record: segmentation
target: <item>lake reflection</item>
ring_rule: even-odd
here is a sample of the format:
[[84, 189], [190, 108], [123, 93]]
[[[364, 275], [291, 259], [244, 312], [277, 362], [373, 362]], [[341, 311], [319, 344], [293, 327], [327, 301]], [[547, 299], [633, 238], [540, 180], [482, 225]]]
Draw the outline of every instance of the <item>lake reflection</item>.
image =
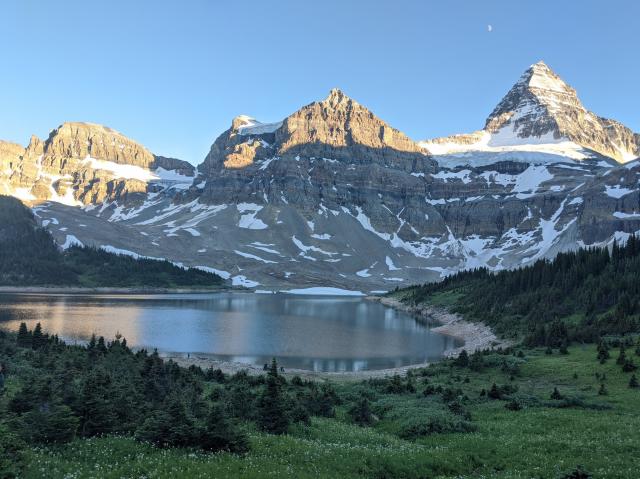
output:
[[361, 298], [344, 297], [296, 296], [282, 294], [216, 293], [207, 294], [127, 295], [64, 295], [0, 294], [0, 328], [16, 331], [23, 320], [31, 329], [39, 321], [47, 332], [58, 335], [68, 341], [87, 341], [93, 333], [112, 339], [119, 331], [133, 348], [157, 349], [161, 352], [187, 354], [261, 365], [275, 356], [284, 367], [308, 369], [318, 371], [346, 371], [389, 368], [439, 359], [445, 349], [460, 344], [451, 338], [434, 333], [406, 314]]

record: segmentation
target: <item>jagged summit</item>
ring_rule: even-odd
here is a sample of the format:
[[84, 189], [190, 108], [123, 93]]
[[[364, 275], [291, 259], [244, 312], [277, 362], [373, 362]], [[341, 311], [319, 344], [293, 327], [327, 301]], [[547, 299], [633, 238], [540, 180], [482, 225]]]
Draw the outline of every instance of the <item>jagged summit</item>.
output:
[[623, 125], [615, 121], [602, 118], [587, 110], [581, 102], [575, 90], [562, 79], [543, 61], [539, 61], [528, 68], [498, 104], [486, 120], [484, 130], [468, 135], [461, 135], [424, 142], [423, 146], [433, 153], [445, 154], [464, 151], [502, 152], [506, 149], [523, 149], [582, 159], [598, 154], [623, 163], [640, 156], [640, 143], [637, 135]]
[[232, 123], [232, 127], [217, 138], [200, 168], [201, 172], [217, 175], [220, 168], [239, 170], [263, 162], [272, 157], [297, 156], [311, 158], [324, 158], [354, 162], [386, 164], [399, 160], [426, 160], [426, 154], [419, 145], [398, 130], [392, 127], [340, 90], [334, 87], [323, 100], [313, 102], [299, 109], [280, 122], [272, 123], [262, 123], [246, 115], [237, 116]]
[[518, 81], [499, 103], [487, 119], [485, 125], [485, 130], [494, 133], [507, 125], [511, 126], [511, 130], [519, 138], [540, 137], [551, 134], [554, 139], [558, 140], [561, 136], [559, 121], [553, 114], [562, 114], [564, 110], [569, 109], [581, 114], [585, 114], [586, 110], [579, 100], [575, 90], [568, 85], [542, 61], [533, 65], [525, 71]]
[[346, 104], [350, 102], [356, 102], [345, 94], [340, 88], [334, 88], [330, 90], [328, 95], [321, 103], [330, 107], [333, 108]]

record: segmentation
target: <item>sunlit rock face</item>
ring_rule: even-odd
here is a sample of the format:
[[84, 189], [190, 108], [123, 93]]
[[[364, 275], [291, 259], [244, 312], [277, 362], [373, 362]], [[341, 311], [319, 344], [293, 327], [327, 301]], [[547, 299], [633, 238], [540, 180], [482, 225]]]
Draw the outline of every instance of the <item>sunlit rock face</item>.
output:
[[575, 90], [568, 85], [543, 62], [538, 62], [530, 67], [496, 107], [486, 121], [485, 130], [497, 136], [503, 135], [503, 142], [516, 144], [525, 140], [536, 142], [571, 141], [620, 162], [627, 162], [640, 156], [640, 144], [633, 132], [618, 122], [599, 117], [585, 108], [580, 101]]
[[640, 230], [640, 161], [627, 161], [638, 154], [638, 136], [612, 120], [601, 119], [582, 106], [575, 92], [542, 62], [529, 68], [491, 113], [481, 131], [416, 143], [339, 90], [332, 90], [326, 98], [303, 107], [279, 122], [262, 123], [244, 114], [233, 119], [231, 126], [214, 141], [208, 154], [197, 168], [177, 159], [154, 155], [137, 143], [108, 128], [89, 124], [64, 124], [45, 141], [34, 137], [27, 148], [0, 142], [0, 187], [34, 205], [37, 216], [63, 246], [77, 240], [119, 252], [168, 259], [186, 266], [197, 266], [215, 270], [234, 284], [265, 289], [323, 286], [365, 291], [385, 291], [401, 285], [436, 280], [464, 268], [486, 267], [495, 270], [520, 266], [579, 246], [605, 244]]

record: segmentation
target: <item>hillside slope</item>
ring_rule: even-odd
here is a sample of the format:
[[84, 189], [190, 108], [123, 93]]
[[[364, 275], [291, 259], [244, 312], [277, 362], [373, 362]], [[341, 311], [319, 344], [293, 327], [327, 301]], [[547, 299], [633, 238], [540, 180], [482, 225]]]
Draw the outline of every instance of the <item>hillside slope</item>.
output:
[[103, 286], [132, 287], [136, 286], [153, 287], [185, 287], [189, 286], [208, 287], [223, 285], [222, 278], [212, 273], [194, 269], [184, 269], [169, 262], [114, 254], [103, 250], [71, 244], [66, 251], [61, 251], [46, 230], [39, 227], [31, 211], [18, 200], [12, 197], [0, 196], [0, 285], [16, 285], [83, 286], [92, 287]]
[[528, 267], [493, 273], [484, 268], [462, 272], [435, 283], [403, 289], [392, 294], [410, 304], [429, 303], [444, 306], [463, 314], [466, 319], [485, 322], [503, 335], [514, 337], [524, 337], [528, 344], [534, 346], [559, 346], [570, 341], [596, 341], [604, 335], [623, 335], [640, 332], [640, 239], [632, 235], [622, 248], [615, 243], [610, 251], [606, 248], [581, 249], [575, 252], [561, 253], [552, 261], [540, 260]]

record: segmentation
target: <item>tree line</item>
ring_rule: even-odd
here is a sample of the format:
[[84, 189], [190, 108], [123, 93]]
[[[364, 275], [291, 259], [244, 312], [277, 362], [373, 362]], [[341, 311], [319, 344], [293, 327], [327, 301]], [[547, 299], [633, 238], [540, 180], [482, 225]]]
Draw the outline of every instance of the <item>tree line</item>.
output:
[[30, 286], [35, 285], [55, 286], [116, 287], [209, 287], [223, 284], [223, 280], [217, 275], [197, 269], [187, 269], [179, 267], [170, 262], [112, 254], [101, 249], [90, 247], [73, 246], [65, 251], [59, 250], [49, 232], [38, 226], [31, 211], [15, 198], [0, 196], [0, 285]]
[[397, 292], [409, 303], [417, 304], [447, 297], [453, 304], [452, 309], [471, 320], [486, 322], [505, 337], [523, 337], [528, 345], [558, 347], [569, 341], [597, 342], [601, 336], [634, 334], [640, 332], [640, 240], [632, 235], [623, 246], [614, 241], [611, 248], [586, 248], [559, 254], [552, 260], [538, 260], [532, 265], [512, 270], [493, 272], [485, 268], [463, 271], [446, 278], [441, 282], [412, 287]]

